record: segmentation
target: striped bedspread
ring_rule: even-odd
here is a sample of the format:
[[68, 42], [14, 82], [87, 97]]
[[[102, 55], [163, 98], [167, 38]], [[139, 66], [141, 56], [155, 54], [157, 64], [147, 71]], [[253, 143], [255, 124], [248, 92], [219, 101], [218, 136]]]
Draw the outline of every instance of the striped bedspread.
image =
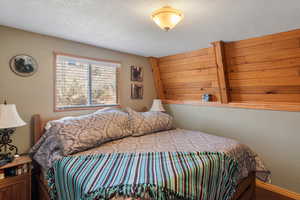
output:
[[84, 156], [75, 156], [65, 157], [55, 162], [53, 166], [48, 172], [48, 180], [51, 198], [63, 200], [96, 199], [110, 199], [114, 197], [130, 197], [134, 199], [158, 199], [162, 200], [167, 199], [227, 200], [231, 198], [235, 190], [237, 184], [238, 168], [237, 162], [223, 153], [210, 153], [206, 152], [198, 153], [176, 152], [150, 152], [148, 153], [120, 153], [104, 154]]

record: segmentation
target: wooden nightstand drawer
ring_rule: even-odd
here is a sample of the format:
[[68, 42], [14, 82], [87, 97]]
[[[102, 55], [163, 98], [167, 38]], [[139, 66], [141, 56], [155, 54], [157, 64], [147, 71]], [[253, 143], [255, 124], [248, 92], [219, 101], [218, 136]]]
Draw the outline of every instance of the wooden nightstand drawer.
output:
[[[1, 167], [0, 166], [0, 170], [4, 170], [2, 172], [3, 174], [5, 170], [13, 170], [13, 175], [12, 177], [10, 172], [9, 175], [11, 176], [6, 176], [2, 179], [0, 179], [0, 200], [31, 200], [31, 159], [28, 157], [23, 156], [19, 158], [17, 158], [12, 162], [8, 164]], [[23, 169], [22, 166], [26, 166], [25, 165], [27, 166]]]
[[30, 176], [28, 175], [20, 175], [22, 176], [11, 177], [4, 181], [1, 181], [0, 186], [0, 199], [3, 200], [30, 200]]

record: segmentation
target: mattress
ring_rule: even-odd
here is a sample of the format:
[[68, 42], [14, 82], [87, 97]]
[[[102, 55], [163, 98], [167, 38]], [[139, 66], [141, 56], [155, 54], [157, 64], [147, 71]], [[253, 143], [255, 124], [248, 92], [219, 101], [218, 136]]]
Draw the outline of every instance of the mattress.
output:
[[256, 153], [252, 151], [249, 147], [235, 140], [223, 137], [216, 136], [197, 131], [186, 130], [182, 129], [173, 129], [175, 130], [163, 131], [138, 137], [128, 137], [106, 143], [92, 149], [75, 154], [73, 155], [87, 155], [105, 153], [142, 152], [223, 152], [238, 161], [240, 171], [239, 175], [239, 179], [247, 177], [249, 173], [255, 171], [257, 177], [263, 181], [268, 182], [270, 181], [270, 173]]
[[[239, 168], [238, 182], [247, 177], [250, 173], [255, 172], [257, 177], [263, 181], [270, 182], [270, 173], [265, 166], [257, 154], [251, 150], [248, 146], [241, 143], [235, 140], [228, 138], [211, 135], [203, 132], [180, 129], [176, 129], [172, 130], [159, 132], [137, 137], [127, 137], [122, 139], [111, 141], [94, 148], [78, 153], [71, 156], [116, 153], [163, 152], [219, 152], [224, 153], [235, 159], [238, 162]], [[51, 151], [50, 157], [45, 156], [45, 160], [55, 160], [63, 157], [59, 154], [56, 148], [52, 148], [56, 150]], [[44, 167], [41, 179], [47, 184], [44, 174], [48, 171]], [[114, 200], [123, 200], [127, 198], [114, 198]]]
[[[106, 153], [117, 153], [162, 152], [219, 152], [224, 153], [236, 160], [239, 166], [239, 180], [240, 180], [246, 177], [252, 172], [256, 172], [256, 177], [265, 182], [270, 182], [270, 173], [258, 155], [254, 152], [246, 145], [232, 139], [213, 135], [201, 132], [181, 129], [172, 129], [174, 130], [163, 131], [137, 137], [132, 136], [102, 144], [100, 146], [78, 153], [72, 155], [70, 156], [83, 155], [88, 155]], [[51, 166], [55, 161], [64, 157], [60, 150], [56, 139], [52, 136], [51, 132], [45, 134], [37, 144], [32, 149], [32, 153], [37, 152], [32, 157], [42, 166], [44, 166], [43, 171], [47, 172], [47, 166]]]

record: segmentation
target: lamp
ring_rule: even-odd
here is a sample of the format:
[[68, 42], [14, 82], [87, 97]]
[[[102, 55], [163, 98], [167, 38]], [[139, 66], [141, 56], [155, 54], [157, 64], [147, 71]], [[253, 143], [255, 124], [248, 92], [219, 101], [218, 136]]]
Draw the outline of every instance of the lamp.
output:
[[154, 22], [161, 28], [167, 31], [173, 28], [182, 20], [184, 16], [182, 12], [182, 11], [175, 9], [169, 6], [165, 6], [165, 7], [159, 9], [153, 12], [151, 16]]
[[2, 152], [4, 151], [5, 156], [11, 156], [12, 153], [15, 152], [14, 155], [18, 155], [18, 150], [16, 146], [12, 144], [11, 145], [12, 141], [10, 137], [14, 132], [16, 127], [20, 127], [26, 125], [26, 124], [20, 117], [14, 104], [6, 104], [6, 102], [3, 103], [5, 104], [0, 104], [0, 152], [3, 154]]
[[152, 106], [150, 110], [150, 111], [165, 112], [165, 110], [162, 104], [162, 101], [159, 99], [154, 99], [153, 102]]

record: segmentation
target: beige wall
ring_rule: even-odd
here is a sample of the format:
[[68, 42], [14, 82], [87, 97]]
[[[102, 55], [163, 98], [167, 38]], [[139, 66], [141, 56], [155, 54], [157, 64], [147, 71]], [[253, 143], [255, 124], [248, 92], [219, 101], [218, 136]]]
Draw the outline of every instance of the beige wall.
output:
[[[53, 51], [68, 53], [83, 56], [120, 61], [122, 65], [120, 75], [120, 102], [122, 106], [129, 106], [136, 109], [140, 109], [145, 106], [150, 107], [153, 98], [155, 98], [155, 92], [151, 69], [146, 57], [138, 56], [96, 47], [56, 38], [32, 33], [6, 27], [0, 26], [0, 103], [7, 95], [9, 103], [16, 104], [21, 116], [28, 124], [32, 115], [39, 112], [43, 117], [51, 117], [65, 115], [77, 115], [81, 113], [85, 113], [88, 111], [78, 111], [58, 113], [53, 113]], [[16, 75], [9, 69], [9, 61], [12, 56], [22, 53], [29, 54], [35, 58], [39, 64], [39, 68], [36, 74], [31, 77], [25, 78]], [[130, 100], [130, 65], [144, 66], [144, 100]], [[30, 133], [29, 125], [25, 127], [18, 128], [16, 133], [13, 137], [15, 143], [21, 152], [26, 152], [30, 147], [32, 135]]]
[[293, 191], [300, 193], [300, 112], [292, 112], [272, 111], [260, 110], [240, 109], [216, 107], [195, 106], [187, 105], [169, 105], [165, 107], [175, 119], [175, 124], [179, 127], [188, 129], [199, 130], [208, 133], [231, 138], [236, 139], [246, 144], [259, 154], [272, 173], [272, 179], [274, 184]]
[[[136, 109], [140, 109], [144, 106], [150, 106], [153, 98], [155, 97], [155, 92], [151, 70], [146, 58], [91, 46], [60, 39], [27, 32], [0, 26], [0, 101], [2, 101], [4, 96], [8, 96], [9, 102], [16, 104], [22, 118], [28, 123], [32, 114], [39, 113], [45, 117], [51, 117], [61, 115], [76, 115], [84, 112], [53, 113], [53, 51], [57, 51], [62, 52], [85, 56], [120, 61], [122, 64], [120, 82], [121, 102], [122, 106], [130, 106]], [[171, 114], [175, 117], [175, 121], [176, 125], [183, 128], [199, 130], [209, 133], [232, 138], [237, 139], [248, 145], [257, 152], [259, 153], [273, 174], [273, 182], [278, 185], [300, 193], [300, 113], [272, 111], [221, 108], [181, 105], [166, 106]], [[10, 71], [8, 63], [10, 58], [15, 55], [21, 53], [25, 53], [33, 56], [39, 62], [39, 71], [33, 76], [28, 78], [24, 78], [17, 76]], [[139, 65], [144, 67], [144, 100], [130, 100], [130, 76], [129, 65]], [[14, 137], [14, 141], [22, 152], [26, 152], [30, 146], [31, 138], [29, 126], [18, 128]]]

